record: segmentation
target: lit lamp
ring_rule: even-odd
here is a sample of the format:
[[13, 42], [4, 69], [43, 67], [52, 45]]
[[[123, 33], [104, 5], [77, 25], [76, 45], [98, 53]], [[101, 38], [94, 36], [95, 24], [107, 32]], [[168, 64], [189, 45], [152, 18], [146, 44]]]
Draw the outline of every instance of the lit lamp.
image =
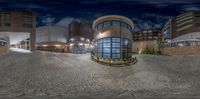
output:
[[42, 45], [43, 47], [47, 47], [49, 45]]
[[73, 46], [75, 44], [71, 43], [70, 46]]

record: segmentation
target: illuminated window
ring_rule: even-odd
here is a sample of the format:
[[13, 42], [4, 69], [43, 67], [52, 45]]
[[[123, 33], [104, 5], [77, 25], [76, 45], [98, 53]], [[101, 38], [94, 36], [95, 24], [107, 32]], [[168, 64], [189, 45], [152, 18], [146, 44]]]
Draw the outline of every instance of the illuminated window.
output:
[[111, 22], [110, 21], [106, 21], [105, 23], [104, 21], [104, 26], [105, 28], [111, 26]]

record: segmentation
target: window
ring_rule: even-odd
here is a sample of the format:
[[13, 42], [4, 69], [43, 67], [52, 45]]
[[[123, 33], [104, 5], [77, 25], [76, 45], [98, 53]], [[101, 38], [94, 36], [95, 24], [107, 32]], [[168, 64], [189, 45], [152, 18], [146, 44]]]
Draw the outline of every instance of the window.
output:
[[12, 25], [9, 23], [4, 23], [4, 26], [9, 27]]
[[110, 53], [111, 52], [111, 48], [109, 47], [105, 47], [104, 45], [103, 52], [106, 53]]
[[117, 43], [113, 42], [112, 45], [112, 47], [120, 47], [120, 43]]
[[23, 26], [28, 28], [32, 28], [33, 27], [33, 23], [32, 18], [24, 18], [24, 21]]
[[125, 23], [123, 22], [121, 23], [122, 27], [127, 29], [128, 25]]
[[112, 48], [112, 53], [120, 53], [120, 48]]
[[116, 58], [120, 58], [120, 54], [112, 54], [112, 58], [115, 59]]
[[111, 23], [110, 21], [106, 21], [105, 23], [104, 21], [104, 28], [108, 27], [112, 24]]
[[104, 29], [103, 28], [103, 24], [100, 24], [97, 26], [98, 30]]
[[103, 47], [110, 47], [110, 43], [103, 43]]
[[110, 52], [109, 54], [105, 53], [103, 55], [104, 58], [111, 58]]
[[115, 26], [120, 26], [120, 22], [118, 21], [112, 21], [112, 25]]
[[120, 42], [120, 38], [112, 38], [112, 42]]
[[168, 41], [170, 38], [170, 29], [169, 28], [167, 29], [163, 32], [163, 35], [164, 41]]
[[32, 12], [23, 12], [24, 18], [32, 18], [33, 14]]
[[95, 27], [95, 32], [97, 32], [102, 29], [110, 26], [116, 26], [120, 27], [120, 23], [123, 29], [124, 28], [125, 28], [129, 30], [130, 31], [132, 31], [132, 29], [130, 25], [124, 22], [121, 22], [117, 20], [113, 20], [109, 21], [105, 21], [99, 24]]

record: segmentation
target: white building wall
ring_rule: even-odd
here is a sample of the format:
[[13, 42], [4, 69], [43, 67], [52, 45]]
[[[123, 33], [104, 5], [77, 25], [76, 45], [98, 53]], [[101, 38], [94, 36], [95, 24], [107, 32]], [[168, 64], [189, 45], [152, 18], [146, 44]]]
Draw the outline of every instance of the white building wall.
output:
[[67, 41], [67, 35], [68, 33], [67, 28], [65, 28], [57, 26], [42, 26], [44, 27], [40, 27], [36, 29], [36, 43], [47, 42], [53, 41], [66, 43]]

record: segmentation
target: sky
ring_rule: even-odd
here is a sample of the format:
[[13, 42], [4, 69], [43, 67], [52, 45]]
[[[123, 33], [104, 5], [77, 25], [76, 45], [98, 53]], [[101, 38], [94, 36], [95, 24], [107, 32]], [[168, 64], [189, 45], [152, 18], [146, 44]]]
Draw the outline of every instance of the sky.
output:
[[22, 10], [35, 11], [37, 14], [37, 27], [47, 25], [45, 24], [51, 23], [55, 25], [57, 25], [67, 27], [70, 22], [74, 20], [80, 21], [83, 22], [91, 22], [91, 23], [97, 18], [106, 15], [121, 15], [129, 18], [134, 22], [135, 26], [135, 28], [139, 29], [143, 29], [160, 28], [164, 25], [165, 22], [174, 16], [178, 15], [185, 12], [194, 11], [200, 11], [200, 0], [0, 0], [0, 10]]

